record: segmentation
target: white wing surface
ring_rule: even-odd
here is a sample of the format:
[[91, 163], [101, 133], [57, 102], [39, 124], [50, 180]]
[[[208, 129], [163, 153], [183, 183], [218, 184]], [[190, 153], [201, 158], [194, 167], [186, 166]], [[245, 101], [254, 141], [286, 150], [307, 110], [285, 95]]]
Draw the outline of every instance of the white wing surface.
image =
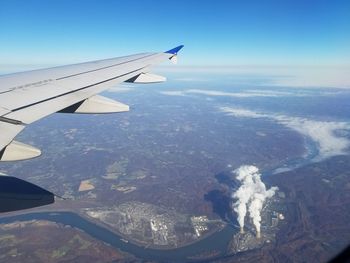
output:
[[130, 107], [119, 102], [97, 95], [111, 86], [125, 81], [139, 83], [162, 82], [165, 78], [149, 73], [151, 67], [169, 59], [175, 62], [177, 53], [183, 46], [179, 46], [166, 52], [158, 53], [145, 53], [129, 56], [46, 69], [31, 71], [0, 76], [0, 160], [5, 161], [33, 158], [40, 155], [40, 151], [31, 146], [13, 141], [16, 135], [23, 130], [25, 126], [44, 117], [56, 112], [85, 113], [106, 113], [128, 111]]

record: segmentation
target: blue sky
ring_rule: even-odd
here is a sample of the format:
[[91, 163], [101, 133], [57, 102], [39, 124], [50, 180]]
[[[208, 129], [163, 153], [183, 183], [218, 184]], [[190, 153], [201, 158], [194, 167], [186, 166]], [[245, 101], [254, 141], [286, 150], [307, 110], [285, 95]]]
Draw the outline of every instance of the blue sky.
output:
[[0, 0], [0, 64], [55, 65], [117, 56], [146, 51], [163, 51], [179, 44], [185, 44], [181, 65], [213, 65], [218, 66], [237, 65], [350, 65], [350, 1], [324, 0], [285, 0], [205, 1], [183, 0], [175, 1], [145, 0], [135, 1], [101, 0]]

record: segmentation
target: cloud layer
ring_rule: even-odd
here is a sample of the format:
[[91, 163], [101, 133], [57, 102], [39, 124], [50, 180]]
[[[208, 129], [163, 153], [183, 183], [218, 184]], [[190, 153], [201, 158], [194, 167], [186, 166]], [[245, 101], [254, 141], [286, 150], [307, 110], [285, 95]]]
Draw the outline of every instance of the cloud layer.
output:
[[160, 93], [164, 95], [173, 96], [184, 96], [193, 94], [198, 95], [214, 96], [231, 97], [241, 98], [258, 97], [272, 97], [291, 96], [295, 96], [295, 94], [290, 92], [284, 92], [268, 90], [260, 90], [262, 91], [253, 90], [255, 91], [249, 90], [242, 92], [227, 92], [215, 90], [195, 89], [186, 89], [188, 90], [176, 91], [161, 91]]
[[296, 131], [301, 134], [310, 138], [317, 145], [318, 151], [318, 155], [312, 160], [316, 161], [320, 161], [333, 156], [341, 155], [345, 155], [350, 145], [349, 139], [340, 135], [338, 131], [350, 131], [350, 125], [346, 122], [337, 122], [319, 121], [307, 119], [308, 118], [295, 117], [279, 114], [270, 114], [262, 113], [240, 108], [228, 107], [220, 107], [219, 110], [231, 116], [243, 118], [264, 118], [272, 120]]
[[115, 93], [120, 93], [129, 92], [135, 89], [133, 87], [125, 86], [116, 86], [114, 87], [113, 87], [107, 90], [108, 92]]
[[[159, 92], [164, 95], [173, 96], [199, 95], [211, 96], [216, 97], [229, 97], [240, 98], [263, 97], [271, 97], [269, 98], [278, 97], [285, 97], [289, 96], [294, 97], [302, 97], [315, 95], [315, 92], [311, 92], [310, 90], [302, 89], [281, 90], [265, 89], [248, 89], [243, 91], [231, 92], [221, 91], [217, 90], [197, 89], [189, 89], [185, 90], [181, 90], [163, 91]], [[331, 95], [339, 93], [333, 90], [332, 92], [328, 91], [322, 91], [317, 95]]]

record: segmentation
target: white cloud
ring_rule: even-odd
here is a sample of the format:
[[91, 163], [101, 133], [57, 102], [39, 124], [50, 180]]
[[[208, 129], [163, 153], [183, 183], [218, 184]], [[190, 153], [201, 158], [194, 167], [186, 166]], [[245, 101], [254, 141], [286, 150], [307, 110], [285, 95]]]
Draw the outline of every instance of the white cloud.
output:
[[109, 92], [116, 93], [129, 92], [135, 89], [131, 88], [133, 87], [123, 86], [115, 86], [117, 87], [113, 87], [107, 90]]
[[298, 117], [294, 117], [278, 114], [271, 114], [261, 113], [245, 109], [228, 107], [220, 107], [220, 111], [224, 112], [231, 116], [247, 118], [265, 118], [273, 120], [294, 130], [303, 135], [308, 137], [314, 141], [318, 148], [318, 155], [314, 159], [314, 161], [319, 161], [334, 156], [347, 154], [347, 151], [350, 145], [350, 142], [348, 138], [340, 136], [337, 132], [339, 131], [346, 130], [350, 131], [350, 125], [346, 122], [339, 122], [319, 121]]
[[190, 89], [183, 92], [190, 94], [198, 94], [210, 96], [217, 96], [236, 97], [242, 98], [247, 97], [276, 97], [280, 95], [276, 94], [260, 92], [226, 92], [214, 90], [208, 90], [194, 89]]
[[315, 94], [315, 90], [306, 89], [304, 88], [284, 90], [274, 89], [266, 89], [262, 88], [260, 89], [248, 89], [235, 92], [231, 92], [218, 90], [196, 89], [177, 90], [163, 91], [159, 92], [164, 95], [175, 96], [198, 95], [202, 95], [214, 97], [224, 97], [243, 98], [266, 97], [272, 98], [289, 97], [295, 97], [318, 96], [327, 96], [338, 95], [342, 92], [347, 92], [339, 89], [328, 90], [320, 89]]
[[326, 122], [310, 120], [302, 118], [294, 118], [282, 116], [276, 116], [276, 120], [290, 128], [291, 128], [304, 135], [309, 137], [318, 144], [319, 157], [315, 158], [319, 160], [338, 155], [344, 155], [350, 144], [349, 140], [347, 138], [338, 136], [335, 131], [350, 129], [349, 124], [344, 122]]
[[[288, 91], [284, 90], [276, 90], [260, 89], [256, 89], [246, 90], [245, 92], [254, 94], [258, 93], [259, 94], [264, 94], [265, 96], [270, 95], [276, 97], [290, 96], [297, 97], [301, 97], [308, 96], [316, 94], [310, 90], [308, 90], [300, 88], [301, 89], [289, 89]], [[331, 92], [328, 92], [322, 91], [321, 94], [325, 94], [326, 92], [329, 96]], [[334, 93], [333, 91], [331, 94], [335, 94]]]
[[265, 115], [249, 110], [240, 108], [222, 107], [220, 107], [220, 109], [221, 111], [226, 113], [231, 116], [237, 117], [254, 118], [262, 118], [266, 117]]
[[161, 91], [160, 93], [164, 95], [175, 96], [183, 96], [193, 94], [211, 96], [215, 96], [234, 97], [239, 98], [260, 97], [271, 97], [294, 96], [303, 96], [307, 95], [306, 93], [296, 92], [286, 92], [270, 90], [249, 90], [237, 92], [227, 92], [215, 90], [192, 89], [186, 89], [188, 90], [176, 91]]
[[186, 95], [184, 91], [162, 91], [159, 93], [165, 95], [170, 96], [184, 96]]
[[175, 79], [176, 81], [187, 82], [206, 82], [210, 80], [208, 79], [202, 78], [186, 77], [182, 77], [184, 78], [179, 78]]

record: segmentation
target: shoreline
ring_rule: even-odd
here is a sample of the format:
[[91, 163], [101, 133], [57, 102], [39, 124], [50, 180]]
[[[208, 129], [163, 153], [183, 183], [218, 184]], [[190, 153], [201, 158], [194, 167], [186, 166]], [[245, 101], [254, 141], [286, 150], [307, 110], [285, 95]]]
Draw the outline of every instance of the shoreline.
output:
[[11, 216], [6, 216], [0, 217], [0, 224], [9, 223], [17, 221], [44, 220], [51, 221], [60, 224], [68, 225], [81, 230], [94, 238], [122, 251], [129, 253], [139, 258], [150, 260], [154, 260], [170, 262], [178, 262], [191, 261], [195, 262], [195, 260], [191, 259], [207, 251], [219, 251], [219, 256], [223, 255], [226, 250], [227, 241], [229, 241], [231, 236], [236, 230], [229, 225], [225, 226], [224, 228], [192, 244], [171, 249], [157, 249], [143, 246], [139, 246], [130, 242], [125, 243], [122, 236], [118, 235], [102, 226], [94, 223], [73, 212], [66, 212], [51, 211], [47, 212], [29, 212]]
[[[98, 219], [92, 218], [83, 213], [83, 212], [68, 208], [50, 208], [48, 207], [44, 209], [36, 209], [35, 211], [25, 210], [14, 212], [10, 212], [5, 215], [0, 215], [0, 221], [7, 218], [18, 217], [27, 215], [45, 213], [53, 215], [63, 213], [71, 213], [76, 215], [89, 222], [105, 229], [111, 232], [122, 239], [126, 240], [130, 243], [139, 247], [146, 249], [150, 249], [166, 251], [170, 251], [187, 247], [195, 244], [212, 236], [226, 228], [226, 227], [231, 226], [230, 224], [223, 222], [223, 225], [212, 231], [202, 235], [201, 237], [191, 242], [186, 243], [186, 244], [174, 247], [166, 246], [155, 246], [135, 241], [126, 235], [120, 232], [111, 226]], [[51, 221], [50, 219], [46, 221]]]

